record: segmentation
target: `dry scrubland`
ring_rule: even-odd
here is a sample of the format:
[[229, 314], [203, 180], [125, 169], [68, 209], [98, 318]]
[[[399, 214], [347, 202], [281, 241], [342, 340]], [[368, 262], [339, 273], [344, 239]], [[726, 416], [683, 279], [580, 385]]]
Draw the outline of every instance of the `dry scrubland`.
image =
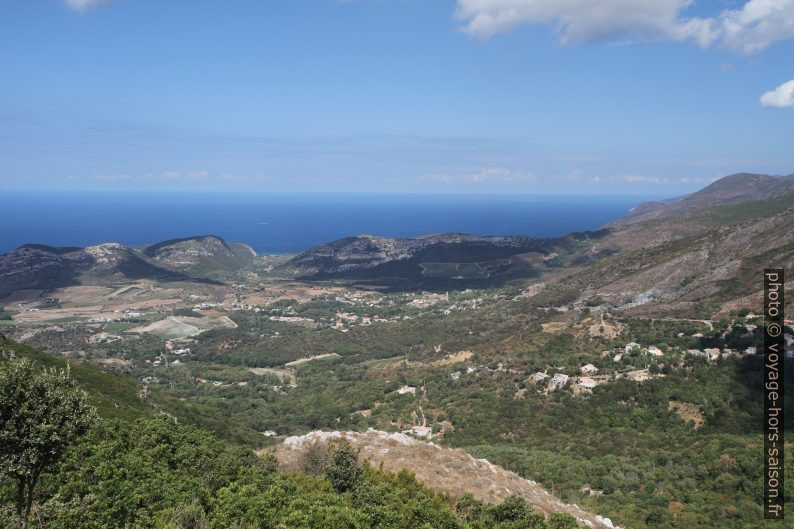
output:
[[417, 440], [400, 433], [389, 433], [370, 429], [364, 432], [315, 431], [302, 436], [287, 437], [274, 451], [281, 465], [287, 470], [300, 470], [303, 457], [311, 443], [327, 443], [345, 439], [360, 450], [359, 460], [392, 472], [408, 470], [414, 473], [419, 481], [454, 498], [458, 498], [468, 493], [482, 501], [498, 503], [513, 495], [521, 496], [534, 508], [547, 515], [556, 512], [566, 512], [588, 527], [606, 529], [614, 527], [609, 519], [587, 512], [575, 505], [566, 504], [535, 483], [484, 459], [477, 459], [462, 450], [449, 448]]

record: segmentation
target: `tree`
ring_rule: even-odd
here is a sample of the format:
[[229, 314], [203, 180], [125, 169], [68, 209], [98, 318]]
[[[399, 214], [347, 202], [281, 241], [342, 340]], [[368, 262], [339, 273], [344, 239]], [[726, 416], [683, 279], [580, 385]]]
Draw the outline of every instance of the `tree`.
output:
[[334, 489], [340, 493], [349, 492], [355, 490], [361, 482], [363, 470], [358, 464], [358, 460], [359, 450], [355, 449], [348, 441], [342, 441], [332, 448], [328, 464], [325, 469], [325, 476], [331, 483]]
[[0, 363], [0, 471], [17, 482], [17, 498], [16, 507], [20, 529], [26, 529], [34, 497], [34, 490], [41, 473], [52, 468], [65, 449], [86, 432], [95, 419], [96, 412], [87, 402], [87, 394], [77, 388], [68, 370], [38, 368], [30, 359], [22, 359]]
[[521, 496], [514, 495], [509, 497], [499, 505], [494, 506], [491, 511], [493, 517], [497, 522], [514, 521], [525, 519], [528, 515], [532, 513], [532, 509]]
[[578, 526], [576, 519], [571, 514], [560, 512], [555, 512], [550, 515], [547, 524], [550, 529], [576, 529]]
[[300, 467], [304, 473], [315, 476], [322, 476], [329, 462], [330, 456], [329, 449], [327, 443], [322, 443], [317, 441], [313, 441], [308, 445], [301, 458]]

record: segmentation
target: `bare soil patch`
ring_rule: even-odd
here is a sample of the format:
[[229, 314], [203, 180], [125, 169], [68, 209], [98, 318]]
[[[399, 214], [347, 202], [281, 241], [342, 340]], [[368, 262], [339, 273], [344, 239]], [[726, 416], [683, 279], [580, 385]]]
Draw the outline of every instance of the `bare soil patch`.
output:
[[339, 359], [340, 355], [336, 353], [327, 353], [325, 354], [316, 355], [308, 357], [304, 357], [287, 363], [286, 362], [285, 367], [296, 367], [315, 360], [325, 358], [330, 358], [334, 357]]
[[693, 428], [698, 429], [703, 425], [705, 421], [700, 409], [698, 406], [693, 404], [671, 400], [668, 404], [668, 410], [673, 411], [684, 421], [693, 423]]
[[444, 365], [448, 365], [465, 362], [471, 358], [475, 354], [471, 351], [465, 350], [467, 351], [460, 351], [447, 355], [445, 358], [432, 362], [431, 365], [441, 366]]

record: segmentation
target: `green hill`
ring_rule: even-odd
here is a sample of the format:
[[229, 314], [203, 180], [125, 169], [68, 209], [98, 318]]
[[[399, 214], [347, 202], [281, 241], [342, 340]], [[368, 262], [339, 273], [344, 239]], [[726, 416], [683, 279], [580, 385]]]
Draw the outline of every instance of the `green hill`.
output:
[[156, 390], [151, 390], [133, 378], [121, 374], [109, 373], [92, 363], [70, 361], [19, 343], [9, 339], [0, 333], [0, 362], [5, 361], [10, 357], [29, 357], [45, 367], [68, 368], [79, 386], [88, 392], [91, 404], [95, 406], [101, 417], [126, 421], [165, 415], [175, 418], [179, 422], [197, 425], [227, 440], [253, 445], [262, 444], [263, 437], [250, 428], [229, 424], [228, 417], [218, 409], [193, 402], [187, 402]]
[[[269, 454], [256, 455], [252, 450], [221, 440], [197, 426], [182, 425], [166, 416], [152, 418], [147, 406], [136, 403], [137, 384], [122, 377], [104, 374], [88, 366], [78, 364], [71, 368], [72, 375], [89, 394], [103, 416], [87, 435], [68, 448], [58, 466], [43, 476], [37, 488], [32, 516], [34, 526], [57, 529], [136, 528], [168, 529], [287, 528], [339, 528], [514, 529], [522, 526], [543, 529], [572, 529], [578, 526], [572, 516], [556, 512], [548, 518], [534, 511], [524, 500], [513, 496], [497, 507], [466, 497], [456, 502], [421, 485], [408, 471], [395, 474], [376, 470], [358, 462], [358, 452], [345, 444], [326, 446], [302, 463], [303, 472], [278, 472], [275, 458]], [[43, 366], [63, 367], [65, 362], [2, 338], [0, 344], [2, 362], [21, 356], [30, 357]], [[0, 527], [16, 526], [15, 490], [11, 480], [0, 476]]]

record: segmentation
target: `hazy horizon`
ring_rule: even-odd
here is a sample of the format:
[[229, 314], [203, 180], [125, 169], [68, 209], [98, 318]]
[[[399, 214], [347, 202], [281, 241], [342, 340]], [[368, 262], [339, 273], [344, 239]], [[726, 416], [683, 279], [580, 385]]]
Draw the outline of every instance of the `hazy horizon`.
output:
[[0, 253], [11, 251], [22, 245], [35, 243], [62, 247], [87, 246], [108, 242], [119, 242], [134, 247], [173, 239], [214, 234], [230, 241], [248, 243], [258, 252], [270, 254], [294, 253], [334, 240], [363, 233], [401, 238], [446, 232], [462, 232], [477, 235], [520, 235], [540, 237], [555, 237], [578, 231], [593, 230], [623, 215], [640, 202], [656, 198], [651, 196], [605, 195], [596, 200], [584, 195], [517, 195], [342, 193], [262, 193], [92, 192], [46, 192], [25, 191], [8, 193], [9, 200], [5, 210], [8, 229], [0, 234]]

